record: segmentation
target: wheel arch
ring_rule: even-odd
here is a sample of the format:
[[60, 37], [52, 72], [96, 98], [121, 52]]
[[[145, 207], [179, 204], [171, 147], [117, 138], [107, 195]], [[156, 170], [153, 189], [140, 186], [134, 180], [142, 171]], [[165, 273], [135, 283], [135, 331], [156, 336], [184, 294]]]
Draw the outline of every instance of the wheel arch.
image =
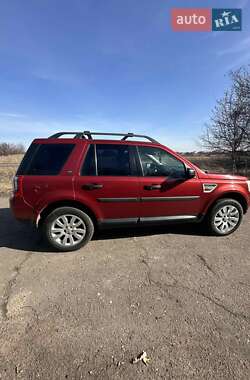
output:
[[210, 205], [208, 207], [205, 212], [205, 213], [207, 216], [216, 203], [217, 202], [222, 199], [233, 199], [239, 202], [241, 205], [243, 209], [243, 213], [245, 214], [247, 212], [248, 208], [248, 203], [244, 195], [243, 195], [239, 192], [233, 191], [229, 191], [222, 194], [212, 201]]
[[56, 201], [49, 204], [41, 211], [37, 219], [36, 223], [37, 227], [40, 227], [47, 216], [54, 210], [60, 207], [73, 207], [79, 209], [89, 215], [89, 216], [92, 220], [95, 226], [97, 225], [97, 217], [96, 215], [91, 208], [84, 204], [78, 201], [72, 200], [59, 200], [61, 201]]

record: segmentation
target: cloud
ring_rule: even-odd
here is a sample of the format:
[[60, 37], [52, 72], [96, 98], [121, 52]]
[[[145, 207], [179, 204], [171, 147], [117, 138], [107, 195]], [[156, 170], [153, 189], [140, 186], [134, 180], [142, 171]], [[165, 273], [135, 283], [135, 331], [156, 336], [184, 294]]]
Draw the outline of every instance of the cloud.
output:
[[240, 42], [236, 43], [228, 48], [222, 49], [216, 52], [217, 57], [221, 59], [225, 59], [226, 61], [224, 63], [223, 67], [224, 71], [229, 71], [234, 69], [243, 65], [249, 64], [250, 62], [250, 36], [248, 36], [243, 39]]
[[246, 54], [242, 55], [241, 55], [236, 59], [232, 61], [226, 66], [225, 65], [225, 70], [228, 71], [233, 69], [238, 68], [241, 66], [247, 65], [250, 64], [250, 52], [249, 50]]
[[63, 72], [59, 70], [55, 71], [52, 67], [51, 69], [45, 68], [36, 68], [31, 74], [34, 78], [42, 81], [53, 82], [60, 82], [67, 85], [73, 85], [71, 86], [79, 85], [83, 79], [79, 76], [75, 75], [68, 71], [69, 72]]
[[249, 1], [247, 0], [241, 0], [238, 5], [239, 7], [239, 8], [243, 9], [247, 7], [245, 6], [247, 6]]
[[79, 114], [72, 116], [71, 120], [39, 120], [30, 118], [24, 119], [20, 118], [6, 119], [3, 121], [0, 120], [0, 140], [15, 143], [22, 143], [28, 147], [32, 140], [36, 138], [45, 138], [59, 131], [82, 131], [87, 130], [101, 132], [131, 132], [148, 135], [154, 138], [163, 144], [167, 145], [171, 148], [178, 151], [190, 151], [196, 149], [195, 141], [191, 134], [185, 138], [185, 141], [174, 134], [175, 129], [165, 125], [158, 125], [130, 120], [118, 120], [103, 118], [87, 118], [84, 115]]
[[249, 36], [245, 38], [239, 43], [237, 43], [230, 47], [226, 49], [219, 50], [217, 53], [218, 56], [222, 56], [230, 54], [235, 54], [240, 53], [245, 51], [248, 52], [250, 48], [250, 36]]
[[26, 116], [27, 115], [16, 113], [0, 112], [0, 117], [3, 118], [15, 118], [13, 119], [25, 118]]

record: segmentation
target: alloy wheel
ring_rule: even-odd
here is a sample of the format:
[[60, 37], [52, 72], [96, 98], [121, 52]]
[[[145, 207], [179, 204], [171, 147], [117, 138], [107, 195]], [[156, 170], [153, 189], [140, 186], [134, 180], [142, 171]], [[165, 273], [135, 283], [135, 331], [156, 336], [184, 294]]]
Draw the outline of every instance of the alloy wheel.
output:
[[51, 236], [54, 241], [60, 245], [64, 247], [71, 247], [75, 245], [80, 243], [84, 238], [86, 234], [86, 226], [83, 220], [79, 217], [75, 215], [69, 214], [64, 214], [66, 215], [61, 215], [52, 223], [51, 228]]
[[220, 208], [215, 215], [214, 220], [214, 225], [216, 230], [221, 234], [226, 234], [233, 230], [236, 227], [240, 220], [240, 215], [239, 211], [235, 206], [231, 205], [227, 205]]

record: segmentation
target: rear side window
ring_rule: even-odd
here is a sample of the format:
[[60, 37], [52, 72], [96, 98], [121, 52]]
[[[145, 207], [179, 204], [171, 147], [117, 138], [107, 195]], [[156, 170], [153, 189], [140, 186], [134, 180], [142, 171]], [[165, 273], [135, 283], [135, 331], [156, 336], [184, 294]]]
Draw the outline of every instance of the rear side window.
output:
[[96, 146], [97, 162], [97, 171], [99, 176], [127, 176], [131, 175], [130, 161], [129, 154], [129, 150], [128, 146], [124, 145], [113, 145], [101, 144]]
[[88, 149], [84, 162], [84, 164], [81, 171], [81, 175], [84, 176], [92, 176], [96, 175], [95, 155], [95, 149], [93, 144], [91, 144]]
[[74, 147], [74, 144], [32, 144], [28, 150], [17, 172], [17, 175], [57, 175], [60, 171], [66, 162], [68, 158]]
[[22, 175], [25, 174], [25, 171], [27, 167], [31, 161], [34, 155], [36, 150], [38, 149], [40, 145], [34, 143], [30, 145], [21, 162], [16, 174], [18, 175]]
[[130, 148], [128, 145], [110, 144], [97, 144], [95, 145], [91, 145], [88, 150], [83, 166], [81, 173], [81, 175], [86, 176], [96, 175], [101, 176], [128, 176], [135, 175], [135, 171], [133, 163], [132, 153]]

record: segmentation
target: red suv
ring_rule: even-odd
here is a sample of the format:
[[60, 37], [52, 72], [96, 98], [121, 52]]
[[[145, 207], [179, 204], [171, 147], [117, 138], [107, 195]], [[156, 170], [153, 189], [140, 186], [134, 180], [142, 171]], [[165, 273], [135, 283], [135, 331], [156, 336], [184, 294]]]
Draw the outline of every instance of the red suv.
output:
[[[132, 134], [93, 133], [87, 131], [83, 132], [60, 132], [46, 139], [35, 139], [22, 160], [13, 182], [13, 194], [10, 200], [11, 207], [17, 219], [31, 220], [42, 229], [44, 236], [51, 246], [61, 251], [71, 251], [80, 248], [90, 240], [96, 227], [151, 224], [171, 222], [199, 222], [205, 219], [210, 231], [216, 235], [227, 235], [235, 231], [240, 225], [243, 214], [247, 212], [250, 195], [250, 182], [246, 177], [206, 173], [178, 154], [149, 137]], [[97, 135], [106, 135], [109, 139], [93, 139]], [[120, 135], [120, 140], [109, 138]], [[139, 141], [130, 141], [137, 137]]]

